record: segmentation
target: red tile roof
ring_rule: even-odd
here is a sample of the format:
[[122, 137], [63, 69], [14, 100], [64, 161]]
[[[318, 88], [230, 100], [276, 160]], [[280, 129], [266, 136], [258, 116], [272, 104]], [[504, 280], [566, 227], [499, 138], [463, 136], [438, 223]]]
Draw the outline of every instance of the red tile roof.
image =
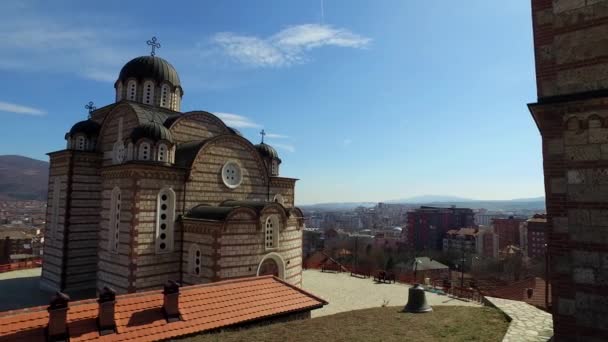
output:
[[[180, 288], [179, 309], [182, 317], [181, 321], [168, 324], [161, 310], [163, 303], [162, 290], [116, 296], [115, 317], [118, 333], [99, 336], [96, 320], [98, 313], [98, 305], [95, 299], [73, 302], [69, 303], [68, 326], [71, 341], [88, 341], [92, 340], [107, 341], [154, 341], [176, 337], [258, 320], [284, 314], [306, 311], [322, 307], [328, 302], [272, 276], [262, 276]], [[49, 316], [46, 305], [39, 307], [0, 313], [0, 341], [45, 341], [45, 329], [48, 324]]]

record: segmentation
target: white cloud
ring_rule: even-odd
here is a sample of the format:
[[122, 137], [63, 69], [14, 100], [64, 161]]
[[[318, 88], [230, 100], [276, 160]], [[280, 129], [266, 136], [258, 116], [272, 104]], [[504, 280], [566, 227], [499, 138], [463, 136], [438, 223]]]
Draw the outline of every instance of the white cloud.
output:
[[285, 135], [280, 134], [270, 133], [266, 133], [265, 137], [267, 138], [274, 139], [285, 139], [290, 137]]
[[272, 142], [267, 142], [272, 146], [292, 153], [295, 152], [295, 148], [293, 145], [287, 144], [276, 143]]
[[261, 126], [245, 116], [229, 113], [215, 112], [217, 113], [213, 113], [220, 118], [227, 126], [237, 128], [260, 128]]
[[46, 114], [46, 112], [42, 110], [30, 107], [20, 105], [11, 103], [5, 102], [0, 101], [0, 111], [18, 114], [33, 116], [42, 116]]
[[306, 51], [325, 46], [332, 46], [352, 48], [366, 48], [372, 39], [354, 33], [346, 29], [333, 27], [329, 25], [317, 24], [302, 24], [288, 27], [267, 38], [252, 36], [241, 35], [229, 32], [219, 33], [212, 37], [212, 41], [220, 47], [228, 56], [241, 63], [257, 67], [283, 67], [306, 61]]

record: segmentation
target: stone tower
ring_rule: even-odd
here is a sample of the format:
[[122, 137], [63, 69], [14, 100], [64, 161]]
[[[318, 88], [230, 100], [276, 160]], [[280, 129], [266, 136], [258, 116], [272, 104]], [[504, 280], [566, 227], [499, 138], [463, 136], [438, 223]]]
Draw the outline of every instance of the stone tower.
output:
[[538, 102], [528, 105], [542, 137], [545, 185], [548, 218], [550, 271], [555, 337], [556, 341], [595, 341], [608, 336], [608, 0], [532, 0], [532, 6]]

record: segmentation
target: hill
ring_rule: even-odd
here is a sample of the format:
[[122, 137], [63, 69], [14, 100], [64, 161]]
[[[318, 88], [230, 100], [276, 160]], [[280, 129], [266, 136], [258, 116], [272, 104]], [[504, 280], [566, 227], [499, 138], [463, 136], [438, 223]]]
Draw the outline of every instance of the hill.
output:
[[0, 155], [0, 199], [11, 200], [46, 200], [47, 194], [48, 181], [49, 163], [47, 162], [17, 155]]

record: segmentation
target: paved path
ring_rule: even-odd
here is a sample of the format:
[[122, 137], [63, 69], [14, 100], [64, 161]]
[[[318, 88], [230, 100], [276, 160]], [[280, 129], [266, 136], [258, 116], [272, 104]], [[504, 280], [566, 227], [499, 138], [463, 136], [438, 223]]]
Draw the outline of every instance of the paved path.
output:
[[[370, 278], [363, 279], [349, 276], [349, 273], [324, 273], [317, 270], [303, 270], [303, 289], [308, 291], [330, 302], [323, 309], [312, 310], [312, 317], [318, 317], [342, 312], [368, 308], [379, 307], [383, 305], [392, 306], [406, 306], [409, 286], [404, 284], [382, 284], [376, 283]], [[431, 306], [440, 305], [480, 306], [480, 304], [459, 299], [427, 292], [426, 295], [427, 301]]]
[[553, 323], [551, 314], [550, 314], [524, 302], [491, 297], [485, 297], [489, 302], [502, 311], [512, 319], [503, 341], [504, 342], [549, 341], [553, 335]]

